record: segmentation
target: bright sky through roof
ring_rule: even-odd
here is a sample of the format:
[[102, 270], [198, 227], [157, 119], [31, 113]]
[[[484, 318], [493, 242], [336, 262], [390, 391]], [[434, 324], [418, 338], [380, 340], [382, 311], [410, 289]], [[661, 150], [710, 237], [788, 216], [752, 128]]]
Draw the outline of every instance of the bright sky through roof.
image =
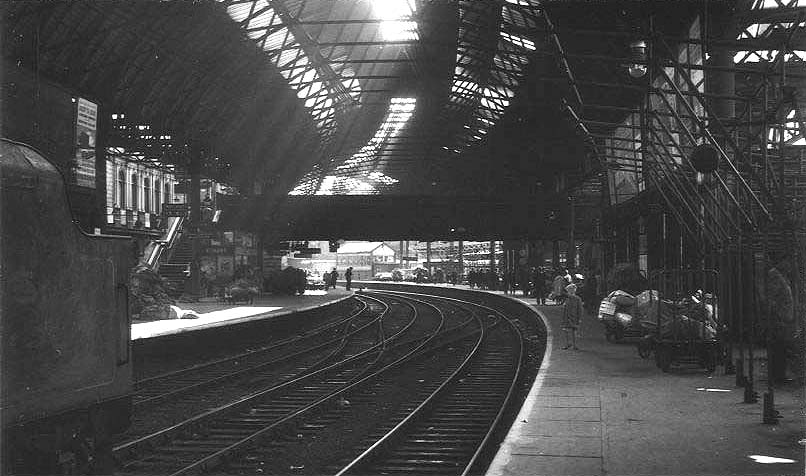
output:
[[380, 19], [384, 20], [380, 25], [380, 29], [384, 40], [390, 41], [409, 40], [415, 40], [418, 38], [417, 33], [417, 23], [410, 20], [416, 10], [415, 2], [412, 0], [373, 0], [372, 7], [374, 12]]

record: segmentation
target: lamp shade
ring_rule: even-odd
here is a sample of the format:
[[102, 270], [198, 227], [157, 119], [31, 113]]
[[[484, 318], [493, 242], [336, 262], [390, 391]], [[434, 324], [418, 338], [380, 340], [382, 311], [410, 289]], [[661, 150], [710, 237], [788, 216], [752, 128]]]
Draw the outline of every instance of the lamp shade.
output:
[[707, 173], [712, 172], [717, 169], [719, 162], [719, 154], [716, 148], [709, 144], [701, 144], [695, 147], [691, 155], [691, 161], [693, 166], [698, 172]]

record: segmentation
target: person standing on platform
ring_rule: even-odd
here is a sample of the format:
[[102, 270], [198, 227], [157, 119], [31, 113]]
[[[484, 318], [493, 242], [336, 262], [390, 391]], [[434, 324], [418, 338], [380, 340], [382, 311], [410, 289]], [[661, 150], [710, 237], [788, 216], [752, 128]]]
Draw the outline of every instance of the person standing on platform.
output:
[[346, 286], [346, 290], [350, 290], [351, 288], [352, 275], [353, 269], [352, 267], [348, 267], [345, 273]]
[[560, 271], [554, 279], [552, 285], [552, 289], [550, 297], [557, 305], [562, 305], [564, 301], [565, 297], [565, 288], [569, 283], [565, 278], [563, 274]]
[[331, 280], [330, 272], [325, 272], [322, 278], [324, 283], [324, 287], [325, 291], [328, 291], [330, 286]]
[[336, 290], [336, 286], [338, 277], [338, 273], [336, 268], [334, 267], [331, 272], [330, 274], [331, 282], [331, 286]]
[[583, 313], [583, 305], [580, 297], [576, 295], [577, 286], [573, 284], [569, 284], [565, 289], [566, 293], [563, 315], [562, 327], [565, 334], [566, 345], [562, 348], [565, 350], [573, 347], [574, 350], [578, 350], [576, 343], [576, 338], [578, 330], [580, 326]]
[[532, 277], [533, 286], [534, 292], [536, 299], [536, 303], [539, 303], [541, 305], [545, 305], [546, 301], [547, 292], [547, 280], [546, 276], [541, 268], [533, 268]]

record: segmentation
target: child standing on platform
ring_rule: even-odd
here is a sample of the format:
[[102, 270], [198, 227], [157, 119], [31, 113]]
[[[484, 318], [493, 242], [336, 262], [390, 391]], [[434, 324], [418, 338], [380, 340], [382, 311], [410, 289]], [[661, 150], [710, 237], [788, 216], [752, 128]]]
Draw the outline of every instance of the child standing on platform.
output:
[[573, 284], [569, 284], [565, 289], [566, 295], [563, 312], [563, 320], [562, 325], [565, 335], [566, 345], [562, 348], [565, 350], [573, 347], [574, 350], [578, 350], [576, 343], [576, 334], [581, 323], [581, 319], [583, 314], [583, 304], [581, 299], [576, 294], [577, 287]]

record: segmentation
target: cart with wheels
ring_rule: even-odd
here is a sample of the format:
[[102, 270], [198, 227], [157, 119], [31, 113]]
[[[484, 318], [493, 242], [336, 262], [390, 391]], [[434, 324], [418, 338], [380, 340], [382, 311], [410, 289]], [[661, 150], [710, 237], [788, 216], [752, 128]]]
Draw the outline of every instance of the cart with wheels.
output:
[[[619, 342], [626, 338], [640, 338], [646, 333], [640, 321], [630, 314], [632, 305], [627, 306], [626, 312], [618, 312], [620, 306], [610, 298], [615, 293], [612, 293], [601, 301], [598, 312], [598, 320], [605, 326], [605, 336], [608, 342]], [[628, 298], [634, 301], [634, 297], [630, 296]], [[622, 295], [628, 295], [622, 292]], [[625, 305], [620, 308], [624, 309]]]
[[650, 274], [650, 283], [653, 288], [658, 290], [658, 300], [651, 303], [648, 319], [643, 321], [649, 330], [638, 344], [639, 355], [644, 358], [649, 358], [654, 354], [656, 366], [664, 372], [668, 372], [672, 365], [696, 365], [713, 372], [718, 362], [721, 347], [716, 335], [718, 316], [718, 308], [714, 292], [718, 287], [718, 273], [713, 270], [686, 270], [676, 269], [656, 271]]

